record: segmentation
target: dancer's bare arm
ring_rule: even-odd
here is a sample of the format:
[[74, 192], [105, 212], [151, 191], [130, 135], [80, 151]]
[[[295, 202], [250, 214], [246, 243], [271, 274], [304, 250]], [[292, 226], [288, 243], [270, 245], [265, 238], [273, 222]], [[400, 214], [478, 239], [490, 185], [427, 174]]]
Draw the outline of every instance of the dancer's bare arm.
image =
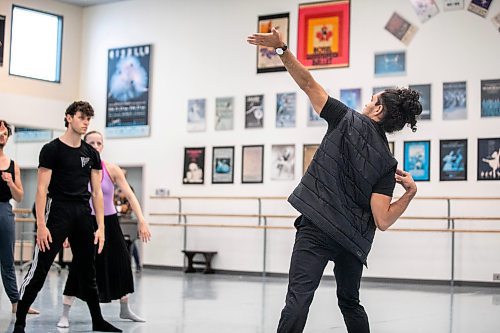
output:
[[417, 192], [417, 187], [411, 175], [407, 172], [398, 169], [395, 174], [396, 182], [404, 187], [405, 193], [395, 202], [391, 203], [392, 197], [377, 193], [373, 193], [371, 199], [371, 206], [372, 212], [376, 226], [382, 231], [386, 230], [396, 222], [398, 218], [402, 215]]
[[119, 187], [126, 197], [130, 203], [131, 208], [137, 217], [138, 221], [138, 230], [139, 238], [144, 242], [148, 242], [151, 238], [151, 234], [149, 229], [149, 225], [143, 216], [141, 207], [138, 200], [135, 195], [127, 181], [123, 172], [121, 168], [111, 163], [106, 163], [107, 166], [113, 181]]
[[[308, 96], [315, 111], [319, 114], [322, 110], [328, 98], [328, 94], [322, 86], [316, 82], [310, 73], [288, 49], [279, 57], [289, 73], [298, 85]], [[276, 48], [281, 47], [285, 44], [279, 31], [272, 27], [272, 33], [255, 33], [247, 37], [247, 42], [251, 44], [256, 45]]]
[[46, 226], [46, 222], [45, 211], [48, 189], [51, 179], [52, 171], [53, 170], [41, 167], [38, 170], [37, 185], [37, 189], [35, 201], [36, 215], [37, 231], [37, 235], [36, 239], [37, 245], [42, 252], [50, 249], [50, 243], [52, 243], [52, 239], [51, 234], [49, 230]]
[[91, 174], [91, 180], [90, 178], [92, 201], [98, 227], [95, 233], [94, 244], [98, 244], [98, 253], [101, 253], [104, 245], [105, 239], [104, 214], [103, 195], [101, 186], [102, 170], [91, 169]]

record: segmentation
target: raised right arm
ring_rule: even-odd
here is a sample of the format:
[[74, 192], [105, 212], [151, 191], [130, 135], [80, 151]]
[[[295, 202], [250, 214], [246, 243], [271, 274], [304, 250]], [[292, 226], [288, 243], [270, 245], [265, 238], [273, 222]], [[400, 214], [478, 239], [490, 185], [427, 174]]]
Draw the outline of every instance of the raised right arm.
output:
[[[298, 60], [291, 52], [288, 48], [280, 57], [285, 67], [294, 80], [303, 91], [307, 94], [316, 113], [320, 114], [328, 98], [328, 94], [322, 86], [315, 81], [311, 74]], [[256, 33], [247, 37], [248, 43], [255, 45], [277, 48], [285, 45], [278, 30], [272, 28], [272, 33]]]

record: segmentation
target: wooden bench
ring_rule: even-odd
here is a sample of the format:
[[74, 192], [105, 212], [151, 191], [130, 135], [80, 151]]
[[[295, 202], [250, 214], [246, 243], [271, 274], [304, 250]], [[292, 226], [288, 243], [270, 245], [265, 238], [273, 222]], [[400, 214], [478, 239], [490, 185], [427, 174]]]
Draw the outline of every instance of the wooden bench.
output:
[[[195, 264], [200, 265], [204, 265], [205, 267], [202, 272], [205, 274], [213, 274], [214, 270], [212, 269], [211, 264], [212, 258], [218, 253], [215, 251], [204, 251], [186, 250], [182, 250], [188, 260], [188, 265], [184, 272], [189, 273], [195, 272], [198, 270], [192, 265]], [[198, 260], [194, 260], [194, 256], [198, 254], [204, 256], [204, 261]]]

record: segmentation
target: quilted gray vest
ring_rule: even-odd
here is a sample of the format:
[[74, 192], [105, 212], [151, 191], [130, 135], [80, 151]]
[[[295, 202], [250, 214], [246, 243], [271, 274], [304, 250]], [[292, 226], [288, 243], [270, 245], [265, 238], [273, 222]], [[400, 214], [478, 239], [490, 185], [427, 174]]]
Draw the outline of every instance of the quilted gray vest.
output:
[[378, 124], [369, 118], [348, 108], [347, 113], [340, 121], [335, 129], [325, 135], [311, 163], [301, 181], [288, 199], [292, 206], [311, 221], [330, 237], [356, 256], [365, 265], [373, 240], [376, 228], [371, 211], [370, 202], [373, 187], [379, 180], [383, 176], [397, 165], [397, 161], [393, 157], [389, 150], [386, 136]]

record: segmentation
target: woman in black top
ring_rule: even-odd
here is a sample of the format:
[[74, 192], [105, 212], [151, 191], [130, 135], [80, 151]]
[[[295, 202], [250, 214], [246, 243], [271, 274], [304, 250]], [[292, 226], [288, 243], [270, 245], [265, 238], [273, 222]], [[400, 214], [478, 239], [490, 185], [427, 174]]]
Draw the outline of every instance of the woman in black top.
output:
[[[0, 186], [0, 253], [1, 275], [4, 288], [12, 304], [12, 312], [15, 313], [17, 309], [17, 303], [19, 299], [19, 295], [16, 280], [14, 261], [15, 223], [12, 208], [9, 202], [12, 198], [18, 202], [22, 200], [24, 194], [20, 174], [20, 169], [4, 152], [4, 148], [12, 132], [8, 123], [4, 120], [0, 120], [0, 171], [1, 175]], [[39, 312], [31, 308], [28, 313], [38, 314]]]

